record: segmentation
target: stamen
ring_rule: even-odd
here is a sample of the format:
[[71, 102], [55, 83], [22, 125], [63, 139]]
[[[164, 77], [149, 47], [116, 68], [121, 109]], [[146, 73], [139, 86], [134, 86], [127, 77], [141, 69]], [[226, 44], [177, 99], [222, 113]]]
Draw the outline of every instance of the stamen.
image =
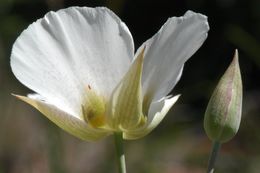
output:
[[103, 98], [95, 93], [92, 89], [90, 85], [88, 85], [86, 92], [86, 96], [85, 100], [83, 105], [82, 103], [82, 113], [85, 121], [95, 128], [101, 127], [105, 125], [105, 103]]

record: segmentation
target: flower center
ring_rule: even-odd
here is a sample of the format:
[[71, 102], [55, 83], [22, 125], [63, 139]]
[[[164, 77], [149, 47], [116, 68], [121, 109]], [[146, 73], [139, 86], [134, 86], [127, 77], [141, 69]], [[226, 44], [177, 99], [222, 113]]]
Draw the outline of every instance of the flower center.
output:
[[86, 91], [86, 97], [84, 103], [83, 105], [82, 103], [82, 111], [84, 119], [87, 122], [92, 126], [96, 128], [101, 127], [105, 125], [105, 102], [103, 98], [95, 93], [89, 84]]

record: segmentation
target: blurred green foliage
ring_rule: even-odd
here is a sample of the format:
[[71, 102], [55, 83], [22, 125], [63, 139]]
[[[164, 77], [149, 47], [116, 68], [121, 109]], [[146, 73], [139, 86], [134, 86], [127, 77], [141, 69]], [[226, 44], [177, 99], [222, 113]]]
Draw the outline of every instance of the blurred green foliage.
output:
[[230, 62], [235, 48], [239, 49], [241, 70], [244, 87], [244, 97], [241, 127], [237, 135], [231, 142], [224, 144], [217, 162], [217, 172], [259, 173], [260, 149], [260, 124], [259, 110], [260, 90], [259, 86], [260, 50], [260, 0], [217, 0], [213, 1], [199, 0], [163, 0], [159, 1], [141, 0], [79, 0], [75, 1], [67, 0], [0, 0], [0, 132], [0, 173], [55, 173], [81, 173], [116, 172], [113, 141], [110, 137], [96, 143], [88, 143], [77, 139], [64, 132], [47, 120], [31, 107], [13, 98], [10, 93], [24, 94], [31, 92], [17, 81], [10, 70], [9, 59], [13, 42], [28, 25], [42, 16], [49, 11], [71, 6], [107, 6], [117, 13], [128, 26], [134, 38], [136, 47], [154, 34], [169, 17], [182, 15], [188, 9], [208, 15], [211, 29], [207, 40], [200, 50], [186, 63], [182, 79], [176, 87], [172, 94], [181, 93], [181, 98], [157, 129], [145, 138], [135, 141], [126, 141], [126, 153], [129, 172], [144, 173], [201, 173], [205, 171], [211, 144], [204, 133], [202, 123], [205, 109], [210, 96], [217, 82]]

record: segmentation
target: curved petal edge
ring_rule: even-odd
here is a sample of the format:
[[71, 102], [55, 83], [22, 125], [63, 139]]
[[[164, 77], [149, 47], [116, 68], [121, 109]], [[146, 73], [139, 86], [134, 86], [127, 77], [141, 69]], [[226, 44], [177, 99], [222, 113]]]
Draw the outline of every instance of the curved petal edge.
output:
[[137, 139], [142, 137], [146, 135], [151, 132], [154, 128], [158, 126], [158, 125], [163, 119], [170, 109], [176, 102], [180, 96], [181, 95], [177, 95], [175, 96], [167, 99], [165, 98], [151, 104], [152, 107], [151, 108], [149, 112], [147, 123], [147, 125], [143, 127], [133, 131], [129, 131], [124, 133], [123, 134], [124, 139], [131, 140]]
[[37, 99], [37, 97], [33, 98], [17, 95], [13, 95], [17, 98], [29, 104], [35, 108], [48, 118], [50, 120], [58, 126], [69, 133], [83, 140], [90, 141], [96, 141], [107, 135], [108, 135], [108, 133], [103, 131], [103, 130], [94, 129], [88, 126], [84, 121], [77, 118], [65, 112], [64, 112], [53, 105], [49, 104], [43, 100]]

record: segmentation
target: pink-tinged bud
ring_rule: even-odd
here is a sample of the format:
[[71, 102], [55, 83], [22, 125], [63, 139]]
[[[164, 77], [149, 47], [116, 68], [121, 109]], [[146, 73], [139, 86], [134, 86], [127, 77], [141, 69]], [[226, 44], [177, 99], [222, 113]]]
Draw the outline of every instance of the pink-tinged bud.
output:
[[211, 97], [206, 110], [204, 122], [204, 126], [206, 133], [211, 140], [223, 143], [229, 141], [233, 137], [234, 137], [237, 132], [239, 128], [241, 119], [242, 103], [242, 84], [240, 71], [238, 59], [238, 52], [236, 49], [234, 57], [232, 62], [220, 80]]

